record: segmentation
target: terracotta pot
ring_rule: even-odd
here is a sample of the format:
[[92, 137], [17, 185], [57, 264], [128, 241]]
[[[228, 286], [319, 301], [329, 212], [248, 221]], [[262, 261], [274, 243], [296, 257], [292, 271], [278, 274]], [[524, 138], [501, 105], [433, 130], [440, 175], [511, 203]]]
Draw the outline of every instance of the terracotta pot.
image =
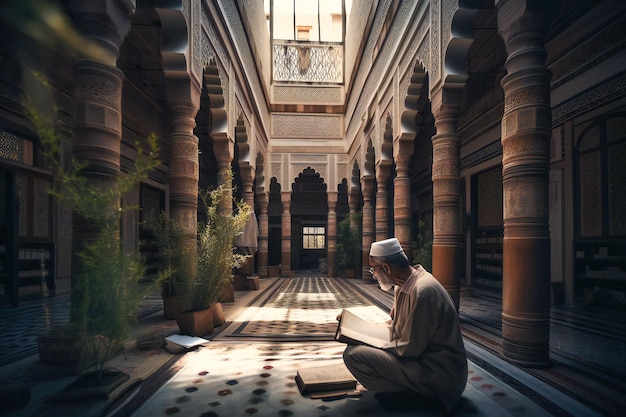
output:
[[234, 302], [235, 298], [235, 286], [231, 284], [229, 284], [223, 289], [221, 294], [219, 298], [219, 302], [225, 303], [230, 302]]
[[176, 317], [176, 321], [179, 327], [181, 334], [201, 337], [211, 333], [214, 331], [213, 318], [213, 313], [211, 307], [204, 310], [179, 312]]
[[37, 338], [39, 358], [42, 362], [57, 365], [73, 367], [78, 367], [81, 359], [81, 350], [80, 339], [77, 331], [72, 331], [61, 327], [42, 332]]
[[174, 320], [178, 312], [178, 298], [175, 296], [169, 296], [163, 295], [163, 312], [165, 320]]
[[213, 317], [213, 323], [214, 327], [218, 327], [222, 325], [226, 322], [226, 319], [223, 310], [222, 305], [219, 301], [211, 306]]
[[346, 268], [344, 272], [346, 278], [355, 278], [356, 276], [356, 269], [354, 268]]

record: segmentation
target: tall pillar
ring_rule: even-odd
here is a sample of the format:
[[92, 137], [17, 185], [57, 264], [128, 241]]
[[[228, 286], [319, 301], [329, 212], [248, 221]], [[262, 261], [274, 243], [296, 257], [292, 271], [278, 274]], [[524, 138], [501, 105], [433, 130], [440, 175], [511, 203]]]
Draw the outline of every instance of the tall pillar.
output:
[[327, 250], [328, 277], [335, 277], [337, 269], [335, 261], [336, 257], [337, 231], [337, 216], [336, 212], [337, 198], [337, 192], [328, 192], [328, 204], [327, 227], [327, 237], [328, 241]]
[[258, 274], [260, 278], [268, 278], [268, 241], [269, 227], [268, 204], [268, 194], [264, 192], [262, 193], [257, 193], [256, 197], [257, 203], [257, 207], [259, 214], [258, 218], [259, 228], [259, 236], [258, 251], [257, 264]]
[[394, 205], [393, 209], [394, 217], [394, 235], [399, 241], [405, 253], [411, 258], [411, 192], [409, 173], [409, 165], [411, 157], [413, 153], [413, 144], [414, 136], [405, 140], [398, 140], [397, 153], [394, 157], [396, 168], [396, 176], [394, 179]]
[[542, 9], [546, 2], [536, 1], [497, 1], [498, 13], [498, 29], [505, 43], [508, 57], [505, 64], [507, 71], [501, 82], [504, 92], [504, 112], [501, 125], [503, 154], [503, 214], [504, 218], [502, 320], [503, 355], [520, 366], [538, 367], [549, 365], [550, 273], [549, 199], [548, 194], [550, 140], [551, 136], [550, 73], [545, 64], [546, 54], [544, 44], [549, 19]]
[[[432, 273], [448, 291], [458, 310], [460, 299], [460, 282], [461, 274], [460, 255], [462, 243], [461, 228], [461, 213], [460, 166], [460, 138], [457, 132], [458, 108], [455, 103], [446, 103], [444, 96], [432, 101], [438, 105], [433, 112], [435, 120], [436, 134], [432, 137], [433, 155], [432, 171], [433, 191], [433, 228]], [[445, 95], [445, 91], [440, 91], [441, 95]]]
[[[252, 190], [254, 179], [254, 170], [252, 166], [247, 164], [240, 166], [240, 170], [242, 181], [242, 199], [252, 210], [253, 213], [255, 209], [254, 194]], [[243, 272], [248, 275], [254, 275], [254, 253], [246, 261], [244, 265], [239, 269]], [[258, 248], [258, 241], [257, 246]]]
[[290, 212], [291, 202], [291, 191], [283, 192], [281, 194], [281, 199], [283, 211], [281, 221], [281, 269], [280, 273], [281, 277], [292, 277], [291, 266], [291, 216]]
[[180, 102], [170, 104], [170, 110], [172, 117], [172, 132], [170, 138], [170, 167], [169, 178], [170, 200], [170, 216], [180, 227], [180, 235], [176, 237], [178, 243], [187, 252], [195, 256], [196, 248], [198, 199], [199, 165], [198, 156], [198, 138], [192, 133], [195, 126], [195, 116], [198, 110], [190, 103]]
[[387, 185], [391, 170], [391, 161], [381, 160], [376, 168], [376, 180], [377, 186], [375, 206], [375, 220], [376, 240], [382, 240], [391, 237], [389, 231], [388, 192]]
[[[70, 6], [76, 25], [83, 36], [91, 42], [90, 50], [86, 51], [87, 57], [75, 63], [73, 71], [72, 148], [73, 157], [89, 163], [81, 173], [98, 189], [106, 189], [114, 184], [120, 172], [120, 162], [122, 127], [122, 85], [124, 77], [123, 73], [115, 67], [121, 43], [130, 29], [130, 19], [133, 8], [121, 1], [109, 0], [94, 5], [74, 4]], [[94, 239], [98, 231], [90, 224], [78, 215], [73, 215], [73, 223], [72, 250], [75, 254], [81, 251], [86, 242]], [[71, 320], [76, 319], [77, 309], [80, 303], [80, 257], [72, 256], [72, 303]], [[117, 205], [110, 210], [118, 210]]]
[[373, 278], [369, 272], [369, 253], [371, 245], [374, 241], [375, 231], [374, 217], [373, 194], [375, 182], [373, 177], [368, 176], [361, 179], [361, 185], [363, 197], [362, 239], [362, 278], [366, 280], [372, 280]]
[[[362, 228], [361, 224], [356, 221], [355, 216], [358, 212], [359, 202], [360, 204], [360, 194], [358, 188], [352, 188], [349, 193], [348, 200], [350, 215], [350, 229], [360, 237]], [[361, 272], [359, 268], [356, 268], [356, 276], [357, 278], [361, 276]], [[354, 265], [359, 265], [359, 259]]]
[[[227, 136], [225, 132], [221, 132], [218, 134], [213, 134], [213, 147], [218, 169], [218, 178], [219, 184], [223, 184], [232, 190], [232, 183], [226, 184], [224, 183], [226, 174], [231, 167], [234, 155], [234, 142]], [[220, 207], [220, 211], [225, 214], [232, 214], [232, 198], [225, 198], [222, 202], [222, 206]]]

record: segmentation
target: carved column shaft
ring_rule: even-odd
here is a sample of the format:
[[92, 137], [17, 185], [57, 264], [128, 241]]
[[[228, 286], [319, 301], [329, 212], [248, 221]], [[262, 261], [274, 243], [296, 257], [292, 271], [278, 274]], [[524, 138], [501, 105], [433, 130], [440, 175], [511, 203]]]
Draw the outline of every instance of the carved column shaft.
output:
[[409, 173], [409, 166], [410, 158], [413, 152], [413, 140], [400, 140], [398, 144], [399, 150], [395, 158], [396, 168], [396, 176], [394, 179], [394, 201], [393, 205], [394, 221], [394, 235], [399, 241], [406, 255], [411, 259], [411, 208], [410, 204], [411, 198], [411, 191]]
[[458, 309], [460, 294], [460, 260], [461, 237], [460, 205], [461, 201], [460, 182], [460, 139], [457, 132], [458, 110], [456, 106], [442, 104], [434, 113], [436, 132], [432, 139], [433, 152], [432, 179], [433, 183], [433, 236], [432, 273], [442, 284], [451, 295]]
[[268, 278], [268, 243], [269, 227], [268, 204], [268, 197], [266, 193], [257, 193], [257, 207], [259, 214], [258, 218], [259, 226], [259, 235], [257, 268], [259, 277], [264, 278]]
[[548, 190], [550, 137], [551, 139], [550, 74], [545, 65], [544, 33], [547, 27], [546, 16], [529, 12], [524, 5], [517, 2], [506, 1], [498, 3], [498, 15], [500, 32], [504, 40], [508, 55], [506, 63], [507, 74], [501, 81], [504, 91], [504, 112], [502, 123], [503, 169], [503, 204], [504, 228], [503, 251], [503, 294], [502, 331], [504, 356], [523, 366], [545, 366], [549, 364], [550, 263], [550, 243], [548, 219], [549, 207]]
[[291, 200], [291, 192], [281, 192], [281, 199], [283, 211], [281, 221], [281, 271], [280, 273], [282, 277], [291, 277], [291, 216], [290, 212]]
[[362, 178], [361, 183], [363, 198], [362, 238], [362, 275], [363, 279], [369, 280], [373, 279], [369, 271], [369, 251], [374, 239], [375, 230], [374, 219], [373, 192], [374, 188], [374, 179], [370, 177]]
[[[120, 172], [120, 162], [122, 119], [121, 109], [123, 73], [115, 67], [121, 43], [130, 29], [130, 17], [134, 8], [129, 4], [113, 0], [91, 4], [76, 2], [69, 5], [76, 26], [83, 36], [92, 44], [84, 51], [87, 59], [79, 61], [74, 65], [72, 99], [73, 105], [72, 116], [73, 122], [72, 157], [87, 162], [88, 166], [82, 172], [90, 183], [98, 189], [107, 189], [114, 184]], [[82, 216], [73, 215], [72, 220], [72, 252], [79, 253], [87, 241], [92, 240], [98, 232]], [[72, 256], [72, 301], [71, 322], [76, 320], [81, 299], [80, 268], [80, 257]], [[116, 211], [119, 207], [116, 203], [111, 209]]]
[[[254, 171], [251, 165], [247, 165], [240, 166], [240, 171], [242, 182], [242, 200], [252, 209], [253, 213], [255, 209], [255, 203], [253, 190], [254, 176]], [[254, 253], [246, 261], [244, 265], [239, 269], [247, 275], [254, 275]]]
[[[358, 213], [358, 206], [360, 202], [360, 194], [358, 189], [351, 189], [349, 195], [349, 207], [351, 218], [350, 225], [350, 229], [356, 233], [361, 229], [361, 224], [356, 222], [353, 216]], [[361, 271], [356, 267], [356, 277], [360, 277]], [[358, 260], [355, 265], [359, 265]]]
[[186, 250], [195, 251], [195, 246], [197, 230], [198, 188], [199, 172], [198, 149], [198, 138], [192, 133], [196, 124], [194, 118], [197, 110], [191, 106], [180, 105], [171, 107], [172, 121], [172, 133], [170, 137], [170, 171], [169, 175], [170, 197], [170, 216], [181, 226], [180, 244], [185, 246]]
[[336, 275], [336, 270], [337, 270], [335, 262], [336, 256], [337, 230], [337, 216], [336, 212], [337, 198], [337, 192], [329, 192], [328, 195], [327, 236], [328, 237], [327, 254], [328, 276], [333, 277]]
[[[231, 166], [234, 154], [234, 143], [227, 137], [225, 133], [214, 134], [214, 142], [213, 147], [218, 169], [218, 180], [220, 184], [224, 184], [224, 186], [231, 188], [232, 186], [232, 182], [225, 185], [226, 175]], [[221, 204], [220, 211], [225, 214], [232, 214], [232, 199], [226, 197]]]
[[376, 180], [377, 186], [375, 206], [375, 219], [376, 241], [377, 241], [389, 238], [389, 211], [388, 202], [389, 196], [387, 184], [389, 179], [391, 169], [391, 165], [381, 161], [376, 168]]

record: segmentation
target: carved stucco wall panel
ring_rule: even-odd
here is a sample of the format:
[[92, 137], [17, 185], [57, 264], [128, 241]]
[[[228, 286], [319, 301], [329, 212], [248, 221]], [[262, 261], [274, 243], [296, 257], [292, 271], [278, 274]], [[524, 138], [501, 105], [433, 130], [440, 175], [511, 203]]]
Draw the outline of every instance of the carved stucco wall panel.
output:
[[272, 102], [278, 104], [309, 104], [338, 105], [343, 104], [342, 93], [342, 87], [318, 87], [314, 88], [308, 87], [280, 86], [273, 85], [272, 88]]
[[441, 21], [440, 10], [440, 0], [430, 0], [430, 23], [431, 35], [430, 39], [431, 43], [430, 65], [429, 66], [431, 75], [430, 80], [431, 86], [438, 83], [440, 75], [441, 52], [440, 45], [440, 25]]
[[277, 138], [342, 138], [343, 117], [339, 115], [302, 115], [280, 114], [273, 114], [271, 117], [271, 136]]

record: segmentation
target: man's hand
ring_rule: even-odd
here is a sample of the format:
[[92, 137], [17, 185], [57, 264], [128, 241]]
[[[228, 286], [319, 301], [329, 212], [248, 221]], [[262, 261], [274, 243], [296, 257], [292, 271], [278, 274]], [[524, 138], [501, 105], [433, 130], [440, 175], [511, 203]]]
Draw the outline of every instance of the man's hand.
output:
[[340, 321], [342, 314], [342, 312], [340, 312], [336, 317], [337, 321]]

